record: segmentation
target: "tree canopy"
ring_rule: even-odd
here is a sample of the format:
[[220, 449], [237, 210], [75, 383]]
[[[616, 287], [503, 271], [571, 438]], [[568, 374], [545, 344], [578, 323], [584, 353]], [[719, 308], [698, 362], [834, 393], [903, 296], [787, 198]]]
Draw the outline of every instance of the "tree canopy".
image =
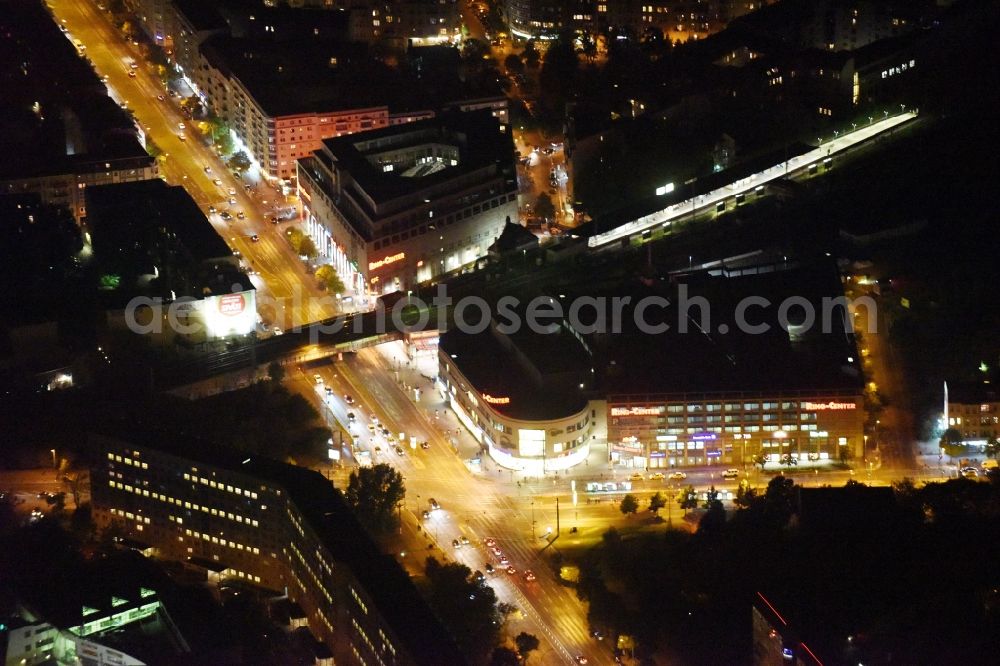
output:
[[402, 476], [396, 469], [384, 462], [373, 466], [362, 467], [351, 473], [345, 495], [349, 504], [353, 507], [361, 522], [375, 532], [386, 533], [397, 525], [397, 507], [406, 494]]

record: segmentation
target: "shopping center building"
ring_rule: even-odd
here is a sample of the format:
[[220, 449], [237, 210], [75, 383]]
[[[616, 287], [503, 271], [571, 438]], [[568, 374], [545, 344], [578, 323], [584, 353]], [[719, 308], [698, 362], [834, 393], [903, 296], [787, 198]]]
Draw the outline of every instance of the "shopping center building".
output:
[[[606, 448], [607, 462], [636, 469], [693, 467], [750, 468], [761, 455], [775, 468], [789, 458], [802, 465], [860, 460], [865, 457], [863, 375], [836, 269], [827, 263], [817, 267], [771, 266], [763, 273], [722, 268], [638, 285], [617, 284], [598, 294], [584, 285], [574, 294], [570, 285], [549, 301], [567, 304], [584, 295], [598, 302], [627, 297], [617, 329], [599, 333], [572, 317], [563, 317], [550, 335], [522, 329], [505, 336], [495, 316], [488, 330], [474, 335], [451, 330], [441, 335], [438, 375], [457, 415], [496, 462], [509, 469], [560, 470], [582, 462], [593, 447]], [[770, 307], [757, 305], [740, 320], [741, 304], [753, 297], [766, 299]], [[638, 304], [649, 297], [660, 298], [653, 307]], [[806, 305], [816, 314], [812, 324], [804, 314]], [[641, 313], [644, 327], [635, 323]]]
[[562, 327], [552, 335], [536, 335], [527, 330], [505, 335], [494, 320], [486, 331], [476, 334], [452, 330], [442, 334], [439, 341], [439, 386], [459, 419], [478, 441], [482, 449], [502, 466], [532, 474], [566, 469], [586, 460], [603, 416], [603, 409], [589, 399], [594, 384], [586, 346], [570, 329]]
[[486, 256], [489, 246], [499, 237], [507, 221], [517, 221], [517, 187], [511, 127], [494, 117], [494, 111], [484, 109], [471, 112], [448, 112], [438, 117], [325, 140], [321, 149], [298, 161], [298, 186], [307, 230], [324, 256], [331, 257], [344, 282], [356, 290], [384, 293], [405, 289], [468, 265]]

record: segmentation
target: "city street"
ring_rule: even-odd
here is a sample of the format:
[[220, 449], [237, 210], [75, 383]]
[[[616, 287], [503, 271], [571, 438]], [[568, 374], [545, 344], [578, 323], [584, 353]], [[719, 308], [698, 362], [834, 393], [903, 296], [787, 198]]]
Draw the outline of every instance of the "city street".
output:
[[[447, 435], [425, 406], [438, 402], [426, 377], [397, 384], [396, 372], [378, 350], [371, 349], [345, 356], [343, 362], [312, 369], [304, 369], [299, 379], [293, 376], [296, 388], [310, 393], [315, 405], [326, 401], [326, 386], [333, 390], [329, 412], [346, 421], [347, 410], [355, 414], [354, 430], [374, 463], [390, 463], [403, 473], [408, 493], [403, 514], [405, 553], [422, 553], [414, 560], [403, 558], [412, 573], [419, 573], [428, 544], [435, 544], [434, 550], [481, 572], [491, 560], [483, 542], [486, 537], [494, 537], [518, 573], [510, 576], [492, 559], [497, 572], [490, 580], [500, 599], [519, 607], [526, 615], [522, 629], [542, 638], [542, 663], [569, 663], [576, 655], [585, 655], [594, 664], [612, 663], [609, 648], [590, 636], [585, 605], [578, 601], [573, 590], [558, 584], [548, 562], [540, 556], [548, 542], [542, 538], [548, 526], [555, 529], [555, 499], [536, 499], [533, 511], [531, 494], [526, 487], [521, 495], [512, 492], [509, 484], [475, 475], [453, 449], [451, 429]], [[596, 515], [617, 511], [609, 504], [578, 507], [588, 531], [597, 539], [608, 523]], [[395, 442], [367, 429], [373, 415], [390, 430]], [[562, 534], [567, 535], [573, 509], [567, 493]], [[339, 488], [346, 486], [346, 467], [332, 474]], [[443, 508], [422, 517], [434, 497]], [[400, 432], [404, 434], [403, 456], [394, 451]], [[456, 550], [451, 542], [464, 536], [471, 542]], [[529, 582], [522, 576], [527, 568], [538, 578]], [[323, 385], [317, 391], [313, 373], [323, 377]], [[347, 405], [344, 396], [351, 395], [353, 404]], [[430, 445], [426, 450], [418, 445], [425, 440]], [[420, 400], [413, 400], [419, 387]]]
[[[273, 206], [283, 196], [265, 184], [258, 185], [259, 196], [253, 197], [244, 189], [242, 181], [235, 178], [219, 156], [204, 141], [194, 127], [179, 128], [181, 123], [194, 124], [182, 115], [175, 98], [171, 98], [159, 78], [141, 58], [139, 50], [124, 39], [95, 5], [85, 0], [48, 0], [54, 15], [69, 31], [68, 38], [81, 41], [99, 76], [106, 76], [109, 92], [113, 98], [131, 111], [146, 133], [165, 154], [160, 162], [161, 175], [172, 185], [182, 185], [207, 214], [209, 206], [231, 210], [234, 220], [229, 224], [216, 215], [209, 216], [213, 225], [233, 250], [240, 253], [257, 289], [258, 310], [265, 319], [286, 329], [334, 315], [333, 307], [323, 299], [313, 297], [324, 295], [282, 235], [289, 224], [270, 224]], [[128, 76], [131, 62], [139, 63], [135, 77]], [[246, 212], [245, 221], [236, 218], [237, 211]], [[232, 206], [227, 202], [231, 195], [237, 201]], [[221, 181], [220, 187], [212, 182], [217, 179]]]

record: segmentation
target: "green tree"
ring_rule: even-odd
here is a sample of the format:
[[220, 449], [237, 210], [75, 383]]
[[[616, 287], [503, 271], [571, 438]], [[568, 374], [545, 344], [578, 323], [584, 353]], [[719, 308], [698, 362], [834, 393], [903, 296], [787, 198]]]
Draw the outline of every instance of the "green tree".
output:
[[709, 509], [716, 503], [722, 504], [718, 498], [720, 493], [715, 489], [714, 484], [709, 488], [711, 489], [706, 493], [706, 499], [704, 504], [704, 508]]
[[631, 494], [626, 494], [621, 501], [619, 509], [625, 515], [635, 514], [639, 506], [637, 498]]
[[529, 68], [534, 69], [538, 67], [540, 62], [540, 55], [536, 48], [534, 40], [529, 40], [527, 43], [522, 55], [525, 65]]
[[592, 35], [588, 33], [583, 33], [580, 38], [581, 47], [581, 51], [586, 58], [590, 61], [593, 62], [597, 54], [597, 45]]
[[783, 465], [789, 468], [798, 464], [798, 460], [789, 453], [782, 455], [780, 462]]
[[696, 508], [698, 503], [697, 494], [693, 485], [689, 485], [679, 492], [677, 499], [680, 506], [686, 513], [688, 510]]
[[508, 73], [513, 74], [522, 74], [525, 68], [524, 63], [519, 55], [511, 53], [504, 58], [504, 66]]
[[329, 293], [340, 294], [346, 290], [345, 286], [333, 266], [328, 264], [324, 264], [317, 269], [315, 274], [317, 278]]
[[373, 466], [363, 467], [351, 473], [345, 495], [349, 504], [353, 507], [362, 523], [377, 533], [385, 533], [395, 527], [397, 507], [405, 495], [405, 488], [401, 474], [388, 464], [381, 463]]
[[756, 490], [748, 485], [745, 479], [739, 485], [734, 503], [741, 508], [749, 508], [755, 503], [758, 498]]
[[954, 428], [948, 428], [939, 440], [939, 447], [951, 458], [961, 457], [965, 452], [965, 447], [963, 443], [963, 438], [961, 432]]
[[147, 136], [146, 139], [146, 150], [149, 155], [155, 158], [158, 158], [164, 155], [162, 149], [155, 143], [151, 137]]
[[296, 227], [291, 227], [286, 230], [286, 236], [290, 245], [297, 255], [301, 255], [302, 254], [301, 250], [303, 241], [306, 237], [303, 231]]
[[785, 524], [795, 510], [796, 502], [795, 484], [790, 478], [783, 476], [776, 476], [769, 482], [764, 494], [764, 504], [765, 512], [781, 524]]
[[752, 461], [755, 466], [759, 466], [763, 473], [765, 466], [767, 462], [767, 456], [761, 453], [757, 453], [752, 457]]
[[655, 514], [658, 514], [658, 511], [666, 506], [667, 501], [661, 492], [656, 492], [650, 499], [649, 510]]
[[241, 150], [233, 154], [229, 159], [227, 163], [229, 168], [240, 173], [244, 173], [251, 168], [252, 163], [246, 152]]
[[540, 645], [539, 639], [535, 636], [526, 632], [521, 632], [514, 639], [519, 654], [522, 662], [526, 662], [530, 653], [538, 649]]
[[466, 60], [473, 61], [481, 61], [489, 53], [489, 49], [486, 43], [476, 38], [463, 40], [462, 47], [462, 55]]
[[990, 437], [985, 445], [984, 452], [988, 457], [996, 459], [1000, 456], [1000, 442], [994, 437]]
[[549, 194], [543, 191], [537, 198], [534, 207], [534, 211], [536, 215], [550, 221], [555, 216], [555, 207]]
[[268, 367], [268, 373], [270, 380], [276, 384], [280, 384], [282, 382], [286, 375], [284, 367], [277, 361], [272, 361]]
[[497, 598], [492, 588], [483, 581], [479, 581], [468, 567], [459, 563], [441, 563], [433, 557], [427, 557], [425, 570], [429, 589], [428, 597], [431, 606], [451, 632], [459, 646], [473, 663], [483, 663], [498, 643], [501, 618], [497, 608]]
[[304, 236], [301, 242], [299, 250], [299, 254], [306, 257], [308, 259], [315, 259], [318, 255], [318, 250], [312, 238], [308, 236]]
[[517, 653], [509, 647], [499, 646], [493, 650], [490, 660], [490, 666], [518, 666], [519, 662]]

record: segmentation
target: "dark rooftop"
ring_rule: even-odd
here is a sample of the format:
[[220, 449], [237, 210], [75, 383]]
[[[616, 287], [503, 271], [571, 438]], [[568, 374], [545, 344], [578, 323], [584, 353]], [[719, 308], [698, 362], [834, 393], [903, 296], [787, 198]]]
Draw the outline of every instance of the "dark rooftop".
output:
[[494, 243], [490, 246], [489, 251], [500, 255], [524, 249], [537, 247], [539, 242], [538, 237], [520, 224], [515, 222], [507, 222], [501, 234]]
[[224, 30], [227, 26], [215, 3], [206, 3], [202, 0], [172, 0], [172, 3], [187, 20], [196, 31]]
[[136, 160], [136, 169], [153, 161], [138, 143], [133, 122], [107, 95], [107, 91], [89, 63], [79, 55], [67, 37], [61, 33], [41, 2], [0, 0], [0, 109], [0, 151], [7, 155], [17, 155], [17, 159], [5, 160], [0, 167], [0, 178], [19, 178], [48, 174], [84, 172], [91, 169], [91, 165], [124, 158]]
[[[510, 398], [507, 404], [492, 404], [491, 408], [514, 419], [545, 420], [567, 417], [577, 413], [585, 407], [588, 399], [586, 390], [591, 384], [591, 362], [586, 350], [572, 333], [560, 326], [555, 333], [536, 333], [521, 325], [518, 331], [508, 336], [492, 328], [480, 334], [469, 334], [453, 328], [440, 336], [439, 349], [451, 357], [461, 373], [474, 385], [470, 388], [481, 396], [485, 394], [499, 398]], [[516, 308], [519, 317], [524, 321], [525, 307]], [[497, 323], [504, 324], [504, 317]]]
[[212, 226], [191, 196], [181, 186], [171, 186], [159, 179], [90, 187], [87, 191], [88, 223], [92, 226], [96, 253], [128, 253], [137, 248], [145, 248], [144, 242], [151, 234], [173, 236], [197, 262], [223, 257], [233, 256], [231, 250]]
[[948, 402], [954, 404], [970, 404], [974, 405], [987, 403], [1000, 402], [1000, 386], [989, 380], [982, 380], [975, 382], [948, 382]]
[[[513, 142], [510, 134], [500, 131], [499, 122], [487, 109], [469, 112], [445, 112], [434, 118], [324, 140], [325, 147], [332, 153], [340, 168], [349, 173], [359, 186], [378, 204], [406, 194], [422, 190], [471, 172], [495, 165], [498, 172], [513, 169]], [[387, 173], [369, 161], [368, 154], [386, 150], [391, 146], [413, 146], [430, 143], [444, 144], [458, 148], [458, 164], [419, 178], [406, 178], [394, 172]]]

